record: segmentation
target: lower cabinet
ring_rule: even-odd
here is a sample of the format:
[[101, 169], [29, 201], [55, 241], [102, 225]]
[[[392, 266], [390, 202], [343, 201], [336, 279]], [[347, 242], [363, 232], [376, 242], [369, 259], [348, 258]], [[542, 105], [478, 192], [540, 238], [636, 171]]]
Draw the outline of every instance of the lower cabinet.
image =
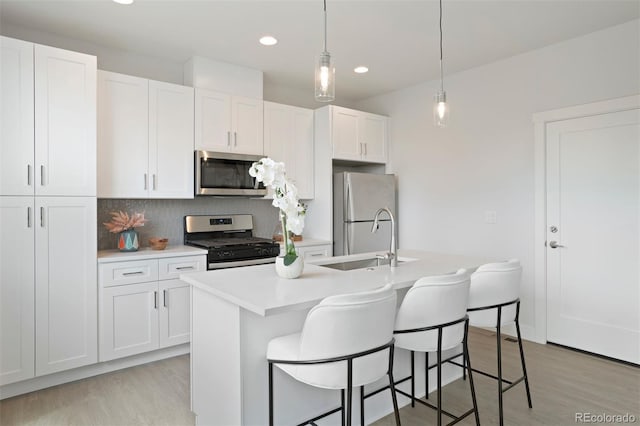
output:
[[190, 286], [176, 277], [181, 273], [206, 269], [206, 256], [198, 255], [107, 263], [99, 265], [100, 300], [100, 361], [106, 361], [189, 342], [190, 338]]

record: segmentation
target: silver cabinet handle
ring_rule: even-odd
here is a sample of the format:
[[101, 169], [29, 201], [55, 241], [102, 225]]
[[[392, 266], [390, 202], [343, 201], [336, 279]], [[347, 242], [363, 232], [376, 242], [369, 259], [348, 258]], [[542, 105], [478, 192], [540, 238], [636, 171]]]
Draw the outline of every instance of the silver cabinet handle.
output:
[[31, 186], [31, 166], [29, 163], [27, 166], [27, 185], [30, 186]]
[[44, 227], [44, 207], [40, 207], [40, 226], [43, 227]]
[[166, 308], [168, 305], [168, 293], [166, 289], [164, 290], [163, 291], [163, 306]]
[[121, 275], [126, 276], [141, 275], [145, 273], [142, 271], [136, 271], [134, 272], [126, 272]]
[[158, 309], [158, 291], [154, 291], [154, 309]]
[[31, 207], [27, 207], [27, 227], [30, 228], [31, 228]]
[[231, 147], [231, 133], [229, 130], [227, 133], [227, 146]]
[[238, 147], [237, 146], [237, 132], [234, 131], [234, 146]]
[[148, 182], [147, 175], [145, 172], [144, 177], [144, 190], [147, 190], [148, 188]]
[[154, 174], [152, 175], [153, 185], [153, 189], [154, 191], [157, 190], [157, 179], [156, 174]]
[[176, 267], [176, 270], [191, 270], [195, 268], [192, 266], [185, 266], [183, 267]]
[[560, 248], [564, 248], [566, 246], [557, 243], [556, 241], [551, 241], [550, 240], [549, 245], [552, 249]]
[[363, 143], [364, 153], [365, 157], [367, 154], [367, 143]]
[[41, 186], [44, 186], [44, 173], [45, 175], [44, 165], [41, 165], [40, 168]]

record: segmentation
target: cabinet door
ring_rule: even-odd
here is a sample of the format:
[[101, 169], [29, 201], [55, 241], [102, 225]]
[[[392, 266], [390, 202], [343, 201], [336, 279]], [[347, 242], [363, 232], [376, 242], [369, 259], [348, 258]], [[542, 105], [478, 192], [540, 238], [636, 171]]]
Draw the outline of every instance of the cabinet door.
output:
[[34, 240], [33, 221], [34, 197], [0, 197], [0, 266], [0, 386], [34, 377], [34, 318], [35, 314], [34, 305]]
[[96, 196], [96, 57], [45, 46], [35, 45], [34, 65], [35, 69], [35, 139], [36, 195]]
[[0, 36], [0, 97], [1, 101], [0, 134], [0, 195], [34, 195], [34, 115], [33, 44], [26, 42]]
[[195, 148], [198, 150], [204, 150], [218, 152], [226, 152], [231, 150], [231, 95], [204, 89], [195, 89], [195, 116], [194, 120], [195, 126]]
[[387, 118], [382, 116], [364, 113], [361, 118], [360, 135], [360, 142], [363, 148], [363, 159], [369, 162], [387, 163]]
[[158, 349], [158, 321], [159, 299], [158, 286], [156, 282], [109, 287], [101, 289], [100, 316], [100, 362]]
[[294, 181], [298, 189], [299, 198], [304, 199], [314, 199], [314, 115], [312, 110], [301, 108], [295, 108], [293, 112], [293, 133], [292, 146], [294, 149], [295, 157], [294, 161], [295, 169]]
[[340, 107], [332, 107], [332, 132], [333, 154], [333, 159], [354, 160], [361, 160], [362, 146], [359, 140], [358, 128], [360, 112]]
[[194, 175], [193, 171], [194, 163], [194, 89], [189, 87], [154, 81], [149, 81], [149, 172], [151, 176], [149, 198], [194, 198]]
[[185, 343], [190, 341], [190, 285], [178, 279], [173, 279], [159, 282], [160, 296], [162, 301], [159, 314], [159, 323], [160, 347], [165, 347]]
[[277, 161], [285, 162], [287, 176], [297, 185], [299, 198], [310, 199], [314, 197], [314, 163], [313, 140], [313, 110], [269, 102], [264, 102], [264, 135], [265, 155]]
[[97, 362], [97, 226], [96, 197], [36, 197], [35, 243], [36, 311], [36, 375], [48, 374]]
[[103, 71], [98, 72], [98, 197], [103, 198], [146, 198], [148, 194], [149, 177], [148, 172], [148, 93], [148, 80], [131, 76]]
[[310, 246], [296, 248], [297, 253], [301, 256], [306, 260], [311, 260], [324, 258], [331, 257], [332, 253], [332, 246], [329, 244], [326, 245]]
[[259, 99], [255, 99], [235, 96], [232, 99], [232, 151], [237, 153], [248, 154], [263, 155], [264, 150], [263, 137], [263, 101]]

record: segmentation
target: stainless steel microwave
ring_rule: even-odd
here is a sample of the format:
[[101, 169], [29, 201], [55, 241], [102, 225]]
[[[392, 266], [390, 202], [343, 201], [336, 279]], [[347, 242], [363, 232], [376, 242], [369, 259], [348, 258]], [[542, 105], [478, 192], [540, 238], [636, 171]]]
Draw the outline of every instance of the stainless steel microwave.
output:
[[200, 196], [207, 195], [230, 196], [263, 196], [267, 194], [266, 188], [249, 175], [249, 170], [253, 163], [260, 160], [263, 156], [226, 153], [196, 150], [195, 155], [195, 195]]

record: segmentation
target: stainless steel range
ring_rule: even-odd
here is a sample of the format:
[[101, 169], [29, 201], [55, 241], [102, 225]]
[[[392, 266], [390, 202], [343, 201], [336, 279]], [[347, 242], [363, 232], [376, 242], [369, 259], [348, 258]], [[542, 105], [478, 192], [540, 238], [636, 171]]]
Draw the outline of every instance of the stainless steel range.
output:
[[253, 237], [253, 222], [252, 215], [191, 215], [184, 217], [184, 244], [208, 249], [208, 262], [207, 270], [270, 263], [274, 262], [280, 251], [279, 244], [270, 239]]

